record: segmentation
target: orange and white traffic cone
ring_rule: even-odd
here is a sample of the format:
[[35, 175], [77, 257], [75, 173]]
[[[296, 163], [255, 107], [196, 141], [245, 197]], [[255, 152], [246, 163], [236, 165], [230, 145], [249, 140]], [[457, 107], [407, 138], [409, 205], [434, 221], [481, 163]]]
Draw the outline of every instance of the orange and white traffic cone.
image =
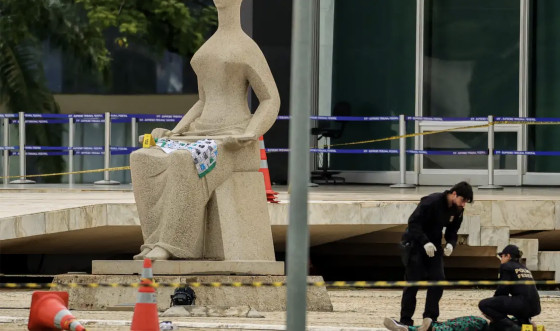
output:
[[76, 319], [67, 308], [68, 304], [68, 292], [35, 291], [32, 296], [32, 300], [28, 325], [28, 330], [33, 331], [69, 330], [74, 331], [85, 331], [86, 329]]
[[153, 279], [152, 262], [149, 258], [144, 259], [143, 269], [141, 277], [141, 284], [139, 288], [131, 326], [131, 331], [160, 331], [157, 304]]
[[275, 198], [278, 193], [272, 190], [271, 185], [270, 176], [268, 166], [266, 153], [263, 136], [262, 135], [259, 139], [261, 162], [259, 172], [263, 173], [265, 184], [265, 188], [267, 197], [267, 201], [272, 203], [276, 203], [280, 202]]

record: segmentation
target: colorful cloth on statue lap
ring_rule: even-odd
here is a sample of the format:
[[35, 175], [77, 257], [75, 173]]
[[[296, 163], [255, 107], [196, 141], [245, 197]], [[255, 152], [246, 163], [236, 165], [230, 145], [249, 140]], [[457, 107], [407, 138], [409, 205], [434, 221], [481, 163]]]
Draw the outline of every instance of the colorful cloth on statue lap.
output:
[[203, 177], [211, 171], [215, 167], [218, 153], [218, 148], [216, 142], [210, 139], [199, 140], [194, 143], [190, 143], [174, 140], [163, 138], [159, 138], [156, 143], [156, 146], [160, 147], [164, 152], [169, 153], [179, 150], [188, 150], [191, 154], [194, 163], [198, 173], [199, 178]]

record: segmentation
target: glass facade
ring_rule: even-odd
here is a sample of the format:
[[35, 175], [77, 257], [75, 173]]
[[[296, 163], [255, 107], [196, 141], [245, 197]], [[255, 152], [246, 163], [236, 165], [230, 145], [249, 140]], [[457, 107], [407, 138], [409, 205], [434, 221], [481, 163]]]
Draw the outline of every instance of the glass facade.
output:
[[[494, 1], [476, 0], [463, 1], [427, 0], [425, 10], [424, 77], [423, 116], [459, 117], [512, 116], [519, 116], [519, 51], [520, 5], [519, 0], [498, 0]], [[487, 150], [487, 133], [448, 133], [424, 137], [424, 149], [471, 150]], [[423, 157], [424, 168], [439, 169], [487, 169], [487, 156], [453, 156], [428, 155]], [[515, 132], [495, 135], [496, 149], [516, 150], [517, 146], [517, 138]], [[516, 156], [496, 156], [496, 169], [516, 169]]]
[[460, 0], [456, 1], [440, 0], [426, 1], [424, 76], [424, 116], [468, 117], [493, 115], [498, 116], [517, 116], [519, 111], [518, 99], [519, 95], [519, 47], [520, 7], [519, 0]]
[[[349, 102], [351, 109], [351, 116], [383, 116], [405, 114], [414, 116], [415, 102], [415, 32], [416, 0], [337, 0], [335, 4], [334, 19], [332, 102], [333, 106], [340, 102]], [[398, 170], [398, 157], [382, 154], [333, 154], [331, 158], [332, 168], [346, 170]], [[398, 134], [398, 122], [347, 122], [340, 139], [331, 139], [332, 144], [360, 141], [391, 136]], [[375, 144], [340, 147], [343, 148], [398, 148], [398, 141], [392, 141]]]
[[[560, 85], [560, 64], [558, 60], [560, 56], [560, 8], [560, 2], [551, 0], [532, 1], [532, 28], [530, 48], [530, 74], [529, 87], [530, 91], [529, 110], [529, 117], [560, 117], [560, 95], [559, 91]], [[560, 125], [531, 125], [528, 129], [528, 150], [535, 151], [560, 151], [560, 145], [551, 142], [560, 142]], [[560, 163], [557, 156], [529, 156], [528, 161], [528, 171], [537, 172], [560, 172]]]
[[79, 65], [76, 60], [69, 54], [53, 48], [46, 42], [43, 48], [43, 63], [49, 87], [54, 93], [63, 94], [117, 94], [121, 95], [136, 94], [164, 94], [197, 93], [196, 77], [189, 64], [189, 60], [175, 53], [167, 52], [160, 54], [155, 53], [144, 47], [132, 44], [126, 48], [117, 47], [113, 42], [114, 38], [108, 35], [106, 39], [113, 60], [111, 64], [111, 76], [108, 83], [102, 83], [100, 78]]
[[[553, 0], [350, 0], [330, 0], [334, 5], [328, 36], [333, 40], [321, 41], [321, 47], [332, 47], [332, 59], [321, 63], [320, 68], [330, 70], [325, 77], [332, 77], [326, 97], [331, 109], [319, 110], [321, 115], [332, 113], [335, 105], [346, 102], [350, 105], [350, 116], [395, 116], [400, 114], [421, 116], [462, 117], [508, 116], [517, 117], [560, 117], [560, 94], [556, 92], [560, 84], [560, 66], [557, 59], [560, 54], [560, 2]], [[103, 86], [90, 75], [77, 74], [80, 70], [70, 56], [45, 44], [44, 63], [50, 89], [56, 93], [123, 94], [160, 94], [197, 93], [196, 79], [187, 60], [171, 53], [157, 55], [134, 45], [126, 49], [114, 49], [113, 76], [109, 86]], [[289, 30], [287, 25], [280, 29], [257, 11], [270, 5], [254, 1], [252, 24], [253, 35], [266, 55], [280, 90], [284, 106], [289, 101], [289, 33], [281, 34], [286, 38], [278, 38], [278, 31]], [[495, 134], [495, 149], [502, 150], [555, 151], [560, 147], [550, 142], [560, 140], [560, 125], [529, 125], [523, 130], [511, 127]], [[432, 174], [447, 173], [483, 173], [487, 168], [487, 156], [423, 155], [417, 169], [413, 169], [413, 156], [408, 155], [408, 169]], [[330, 166], [333, 170], [375, 172], [395, 171], [399, 169], [399, 155], [377, 154], [330, 154]], [[487, 150], [488, 133], [483, 130], [429, 135], [421, 138], [421, 148], [428, 150]], [[345, 122], [340, 138], [329, 141], [335, 145], [398, 135], [398, 121], [368, 122]], [[526, 156], [526, 169], [518, 156], [494, 156], [495, 168], [508, 174], [518, 171], [533, 173], [560, 172], [560, 163], [556, 156]], [[287, 121], [276, 124], [267, 137], [271, 147], [286, 147]], [[114, 125], [115, 146], [129, 145], [129, 126]], [[398, 148], [398, 140], [370, 144], [343, 146], [338, 148]], [[80, 135], [102, 137], [103, 125], [91, 125], [77, 130]], [[291, 11], [276, 11], [278, 21], [290, 21]], [[423, 28], [421, 51], [417, 53], [417, 32]], [[419, 1], [424, 4], [422, 22], [417, 22]], [[522, 38], [525, 23], [529, 23], [527, 46]], [[523, 65], [527, 51], [528, 77], [524, 79]], [[414, 121], [407, 122], [407, 132], [414, 132]], [[102, 167], [102, 157], [92, 163], [91, 167]], [[471, 122], [458, 125], [450, 124], [441, 128], [478, 124]], [[526, 107], [523, 101], [525, 87], [529, 93]], [[413, 149], [413, 139], [407, 139], [407, 148]], [[142, 126], [138, 132], [148, 132], [151, 128]], [[525, 14], [524, 3], [529, 3]], [[101, 145], [101, 140], [91, 144]]]

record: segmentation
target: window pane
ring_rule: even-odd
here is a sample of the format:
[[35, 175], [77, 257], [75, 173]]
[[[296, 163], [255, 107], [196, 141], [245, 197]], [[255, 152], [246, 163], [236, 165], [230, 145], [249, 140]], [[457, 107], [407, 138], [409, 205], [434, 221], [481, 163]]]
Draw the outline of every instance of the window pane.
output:
[[[351, 116], [382, 116], [403, 114], [414, 115], [416, 0], [336, 0], [335, 7], [332, 102], [333, 106], [340, 102], [348, 102], [351, 107]], [[332, 168], [346, 170], [389, 170], [398, 168], [398, 157], [380, 154], [370, 155], [335, 155], [330, 156]], [[398, 131], [398, 122], [347, 122], [340, 139], [331, 139], [332, 144], [380, 138], [395, 135]], [[342, 148], [398, 148], [398, 141], [339, 147]]]
[[[560, 71], [559, 59], [560, 55], [560, 0], [540, 0], [533, 2], [533, 26], [531, 64], [529, 116], [536, 117], [560, 117]], [[531, 125], [528, 129], [528, 150], [541, 151], [560, 151], [560, 145], [551, 143], [560, 140], [560, 125]], [[528, 171], [535, 172], [560, 172], [560, 163], [557, 156], [529, 156], [528, 161]]]
[[[482, 151], [488, 149], [488, 134], [480, 132], [450, 132], [424, 136], [424, 150], [436, 151], [441, 150], [468, 151]], [[423, 160], [423, 165], [424, 169], [488, 169], [488, 155], [424, 155]], [[495, 132], [495, 150], [517, 150], [517, 133], [513, 132]], [[495, 169], [506, 169], [511, 170], [517, 168], [517, 156], [505, 155], [494, 155]]]
[[520, 4], [518, 0], [427, 0], [426, 4], [425, 39], [425, 57], [424, 114], [430, 116], [460, 117], [493, 115], [498, 116], [518, 116], [518, 105]]

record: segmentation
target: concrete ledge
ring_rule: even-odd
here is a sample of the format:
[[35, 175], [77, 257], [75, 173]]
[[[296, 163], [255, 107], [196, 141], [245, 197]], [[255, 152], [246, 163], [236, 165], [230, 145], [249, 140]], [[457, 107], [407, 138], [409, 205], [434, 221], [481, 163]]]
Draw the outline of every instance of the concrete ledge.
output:
[[[285, 286], [275, 287], [271, 286], [261, 287], [252, 286], [232, 287], [226, 287], [200, 286], [193, 289], [197, 297], [195, 304], [205, 306], [227, 306], [232, 307], [244, 305], [250, 306], [260, 312], [269, 311], [282, 311], [286, 310], [287, 291]], [[63, 289], [69, 293], [69, 308], [79, 310], [106, 310], [113, 306], [135, 304], [138, 288], [123, 287], [78, 287]], [[179, 283], [183, 284], [195, 282], [206, 283], [219, 282], [223, 283], [240, 282], [245, 283], [262, 282], [266, 283], [287, 281], [285, 276], [208, 276], [154, 276], [155, 283]], [[141, 280], [139, 276], [125, 275], [78, 275], [66, 274], [56, 276], [52, 282], [59, 284], [78, 283], [82, 284], [103, 283], [119, 283], [124, 284], [137, 283]], [[309, 311], [321, 311], [332, 312], [333, 308], [325, 286], [310, 286], [307, 292], [307, 306]], [[170, 296], [174, 291], [174, 287], [161, 287], [156, 288], [156, 297], [159, 311], [164, 311], [170, 307]], [[319, 276], [309, 276], [307, 282], [320, 282], [324, 279]]]
[[[168, 260], [166, 261], [154, 261], [152, 268], [154, 275], [275, 275], [280, 276], [284, 275], [284, 262], [266, 261], [199, 261], [177, 260]], [[143, 261], [137, 260], [94, 260], [92, 263], [92, 274], [97, 275], [128, 275], [141, 274], [143, 266]]]

